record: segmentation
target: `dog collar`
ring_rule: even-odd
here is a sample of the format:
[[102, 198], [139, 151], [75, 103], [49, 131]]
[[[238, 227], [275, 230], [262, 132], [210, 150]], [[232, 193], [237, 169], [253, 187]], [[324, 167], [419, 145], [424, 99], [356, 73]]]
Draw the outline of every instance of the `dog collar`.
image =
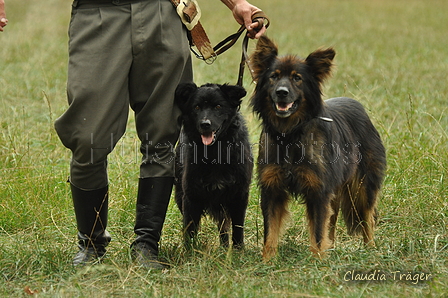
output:
[[333, 122], [333, 119], [326, 117], [317, 117], [320, 119], [327, 122]]

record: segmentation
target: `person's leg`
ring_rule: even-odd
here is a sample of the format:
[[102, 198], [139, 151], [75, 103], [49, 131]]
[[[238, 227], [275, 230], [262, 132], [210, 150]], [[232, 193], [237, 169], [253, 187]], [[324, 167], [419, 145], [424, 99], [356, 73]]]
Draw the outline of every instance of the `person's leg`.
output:
[[71, 189], [78, 231], [78, 244], [79, 250], [73, 259], [73, 263], [75, 266], [88, 264], [94, 262], [103, 257], [106, 252], [106, 247], [112, 239], [106, 229], [108, 217], [108, 187], [87, 191], [80, 189], [71, 184]]
[[73, 152], [70, 167], [70, 181], [78, 231], [79, 251], [74, 260], [74, 265], [84, 265], [105, 254], [105, 246], [110, 242], [110, 235], [106, 232], [107, 219], [108, 193], [107, 157], [125, 131], [129, 108], [128, 75], [132, 60], [132, 53], [130, 31], [130, 5], [117, 7], [73, 8], [69, 32], [69, 58], [67, 92], [69, 108], [55, 123], [56, 130], [63, 144]]
[[158, 260], [159, 243], [174, 180], [174, 147], [178, 139], [180, 128], [179, 120], [180, 112], [178, 108], [174, 103], [174, 95], [177, 85], [182, 81], [192, 81], [191, 57], [186, 32], [170, 1], [159, 1], [145, 1], [140, 3], [132, 4], [133, 14], [133, 31], [138, 33], [133, 36], [134, 54], [134, 60], [130, 74], [130, 102], [136, 116], [136, 128], [141, 141], [142, 163], [140, 167], [140, 174], [136, 213], [136, 221], [134, 230], [137, 236], [131, 246], [133, 254], [139, 264], [147, 268], [161, 269], [165, 267]]

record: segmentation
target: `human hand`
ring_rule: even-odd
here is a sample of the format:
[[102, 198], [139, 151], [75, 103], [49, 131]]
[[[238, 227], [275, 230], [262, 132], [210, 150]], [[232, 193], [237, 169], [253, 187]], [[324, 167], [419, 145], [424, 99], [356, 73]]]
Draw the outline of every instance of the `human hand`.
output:
[[[266, 27], [262, 21], [257, 21], [253, 22], [252, 18], [256, 13], [262, 10], [244, 0], [242, 1], [234, 1], [233, 5], [235, 5], [231, 8], [235, 19], [239, 24], [244, 25], [248, 32], [248, 36], [253, 39], [254, 38], [258, 39], [261, 36], [266, 32]], [[230, 7], [225, 1], [222, 2], [226, 3]]]
[[248, 31], [248, 36], [253, 39], [254, 38], [258, 39], [261, 36], [265, 33], [267, 28], [266, 27], [263, 19], [257, 19], [257, 20], [249, 25], [249, 27], [246, 27]]
[[5, 5], [4, 0], [0, 0], [0, 31], [1, 33], [4, 29], [3, 28], [7, 25], [8, 21], [6, 18], [5, 7]]
[[0, 32], [3, 32], [4, 31], [3, 27], [5, 27], [7, 25], [8, 21], [5, 17], [2, 17], [0, 20]]

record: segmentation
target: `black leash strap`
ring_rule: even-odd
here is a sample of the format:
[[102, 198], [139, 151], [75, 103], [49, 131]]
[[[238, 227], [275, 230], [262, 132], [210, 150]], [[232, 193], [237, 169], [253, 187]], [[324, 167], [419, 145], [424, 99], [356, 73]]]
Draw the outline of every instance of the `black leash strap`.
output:
[[[242, 87], [243, 85], [243, 80], [245, 64], [249, 61], [247, 52], [249, 37], [246, 35], [243, 40], [242, 45], [242, 55], [240, 64], [239, 68], [239, 72], [238, 76], [237, 85]], [[269, 27], [270, 23], [270, 21], [266, 15], [262, 12], [262, 11], [254, 15], [253, 21], [255, 22], [256, 21], [260, 24], [259, 27], [264, 25], [267, 29]], [[248, 66], [253, 82], [254, 80], [253, 73], [248, 64]], [[265, 25], [264, 23], [265, 19], [267, 23]]]
[[[242, 43], [242, 55], [240, 64], [239, 68], [239, 72], [238, 76], [237, 85], [243, 87], [243, 80], [245, 64], [249, 61], [247, 53], [248, 41], [249, 40], [248, 36], [245, 36]], [[248, 65], [253, 81], [254, 79], [253, 74], [251, 70], [250, 71], [250, 66]]]

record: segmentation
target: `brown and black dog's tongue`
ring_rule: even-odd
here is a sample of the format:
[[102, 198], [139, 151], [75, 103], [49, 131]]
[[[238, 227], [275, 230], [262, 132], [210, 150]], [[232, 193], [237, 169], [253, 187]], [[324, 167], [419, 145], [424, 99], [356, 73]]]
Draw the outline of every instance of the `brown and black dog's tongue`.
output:
[[203, 134], [201, 135], [202, 141], [204, 145], [208, 146], [212, 144], [214, 140], [215, 137], [215, 133], [213, 132], [209, 132], [211, 133]]

